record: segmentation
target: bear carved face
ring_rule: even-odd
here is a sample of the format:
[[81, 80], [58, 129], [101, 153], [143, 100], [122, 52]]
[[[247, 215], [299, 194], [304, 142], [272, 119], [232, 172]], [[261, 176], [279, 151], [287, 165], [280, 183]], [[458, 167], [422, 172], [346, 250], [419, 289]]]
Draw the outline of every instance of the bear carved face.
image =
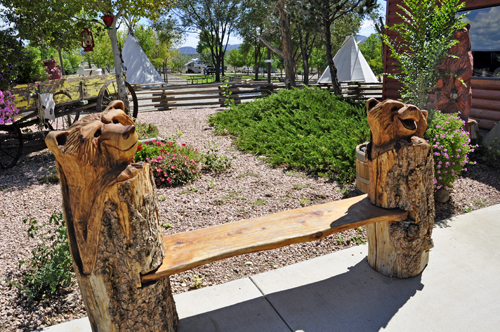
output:
[[422, 137], [427, 127], [427, 122], [428, 112], [420, 109], [416, 106], [389, 99], [379, 103], [376, 99], [372, 98], [367, 101], [367, 115], [368, 121], [372, 135], [372, 141], [374, 145], [381, 146], [392, 142], [402, 138], [409, 138], [413, 136]]
[[[120, 101], [113, 101], [103, 113], [92, 114], [85, 117], [73, 124], [67, 131], [57, 132], [52, 132], [47, 136], [46, 141], [49, 148], [57, 158], [62, 154], [71, 155], [75, 156], [76, 160], [83, 164], [88, 164], [96, 166], [106, 166], [111, 167], [117, 164], [128, 164], [132, 162], [137, 148], [138, 137], [132, 120], [123, 110], [125, 105]], [[58, 142], [65, 141], [64, 145], [59, 146]]]

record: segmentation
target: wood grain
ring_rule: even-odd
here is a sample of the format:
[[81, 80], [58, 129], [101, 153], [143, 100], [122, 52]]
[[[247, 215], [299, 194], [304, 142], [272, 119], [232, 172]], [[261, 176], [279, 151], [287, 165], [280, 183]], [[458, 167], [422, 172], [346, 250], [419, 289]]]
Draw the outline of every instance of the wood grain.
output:
[[166, 250], [166, 255], [160, 268], [156, 271], [142, 276], [142, 282], [149, 282], [211, 262], [241, 254], [277, 248], [291, 244], [318, 240], [334, 233], [372, 223], [384, 221], [400, 221], [406, 219], [407, 213], [398, 209], [389, 210], [373, 206], [365, 195], [344, 200], [287, 211], [251, 219], [165, 236]]

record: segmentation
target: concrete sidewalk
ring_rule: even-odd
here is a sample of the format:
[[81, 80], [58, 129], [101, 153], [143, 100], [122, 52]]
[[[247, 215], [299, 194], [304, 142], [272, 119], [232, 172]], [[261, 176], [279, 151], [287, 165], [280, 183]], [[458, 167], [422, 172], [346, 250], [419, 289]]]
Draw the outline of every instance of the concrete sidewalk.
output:
[[[482, 331], [500, 331], [500, 323], [500, 204], [436, 223], [433, 235], [435, 247], [431, 252], [429, 264], [420, 276], [409, 279], [396, 279], [385, 277], [371, 269], [366, 262], [367, 246], [359, 246], [247, 278], [174, 296], [180, 319], [179, 332], [205, 332], [218, 331], [241, 332], [277, 332], [302, 331], [306, 332], [353, 331]], [[89, 320], [85, 318], [39, 330], [46, 332], [91, 332]]]

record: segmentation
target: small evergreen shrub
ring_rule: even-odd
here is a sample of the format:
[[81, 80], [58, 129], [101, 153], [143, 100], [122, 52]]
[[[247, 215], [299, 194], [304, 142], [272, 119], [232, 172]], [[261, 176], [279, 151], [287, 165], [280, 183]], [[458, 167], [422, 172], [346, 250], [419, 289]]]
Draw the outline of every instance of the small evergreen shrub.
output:
[[469, 133], [463, 129], [465, 122], [460, 118], [459, 114], [448, 114], [437, 111], [431, 111], [429, 119], [429, 124], [424, 137], [429, 143], [433, 149], [435, 173], [434, 185], [436, 189], [449, 187], [460, 175], [463, 170], [467, 171], [466, 165], [469, 161], [469, 153], [474, 151], [474, 147], [470, 143]]
[[52, 214], [47, 225], [38, 225], [38, 221], [34, 218], [26, 219], [22, 221], [29, 224], [28, 237], [42, 240], [42, 243], [32, 250], [32, 257], [27, 261], [21, 260], [19, 263], [20, 267], [26, 264], [28, 269], [23, 276], [20, 289], [28, 298], [38, 300], [55, 293], [60, 286], [69, 286], [74, 275], [66, 228], [62, 212]]
[[207, 152], [202, 154], [202, 167], [206, 170], [212, 172], [223, 172], [228, 170], [231, 166], [231, 162], [228, 157], [224, 156], [220, 156], [218, 152], [218, 144], [215, 142], [210, 142], [206, 148], [209, 150]]
[[331, 94], [327, 91], [314, 88], [281, 90], [276, 94], [249, 103], [241, 104], [219, 113], [210, 118], [210, 124], [216, 126], [216, 133], [221, 134], [227, 132], [237, 137], [235, 143], [239, 149], [259, 155], [268, 155], [268, 161], [273, 165], [289, 167], [302, 170], [332, 174], [342, 182], [352, 182], [355, 178], [355, 146], [369, 140], [370, 133], [364, 104], [358, 105]]
[[159, 131], [156, 125], [152, 123], [136, 121], [135, 124], [136, 131], [140, 140], [151, 138], [155, 138], [159, 136]]

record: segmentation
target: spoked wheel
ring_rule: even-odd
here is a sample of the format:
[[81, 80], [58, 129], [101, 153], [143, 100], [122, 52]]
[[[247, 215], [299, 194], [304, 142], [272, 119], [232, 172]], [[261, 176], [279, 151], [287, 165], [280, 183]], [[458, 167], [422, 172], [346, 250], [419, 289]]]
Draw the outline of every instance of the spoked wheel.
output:
[[0, 125], [0, 168], [5, 169], [13, 167], [16, 164], [22, 153], [23, 143], [22, 135], [19, 127], [15, 124], [11, 124], [7, 125]]
[[[71, 126], [75, 122], [79, 119], [80, 114], [80, 110], [77, 108], [73, 108], [70, 106], [59, 106], [61, 107], [56, 106], [55, 114], [56, 116], [55, 120], [46, 120], [45, 126], [52, 131], [56, 130], [57, 131], [65, 130]], [[59, 96], [64, 95], [71, 100], [70, 94], [64, 91], [60, 91], [54, 94], [54, 98], [59, 95]]]
[[[116, 81], [112, 81], [104, 85], [101, 89], [98, 96], [97, 103], [96, 111], [100, 112], [104, 111], [111, 101], [119, 99], [118, 94], [118, 87]], [[133, 88], [129, 83], [125, 82], [127, 89], [127, 93], [129, 101], [130, 110], [130, 114], [133, 118], [137, 118], [138, 114], [138, 101], [135, 92]]]

